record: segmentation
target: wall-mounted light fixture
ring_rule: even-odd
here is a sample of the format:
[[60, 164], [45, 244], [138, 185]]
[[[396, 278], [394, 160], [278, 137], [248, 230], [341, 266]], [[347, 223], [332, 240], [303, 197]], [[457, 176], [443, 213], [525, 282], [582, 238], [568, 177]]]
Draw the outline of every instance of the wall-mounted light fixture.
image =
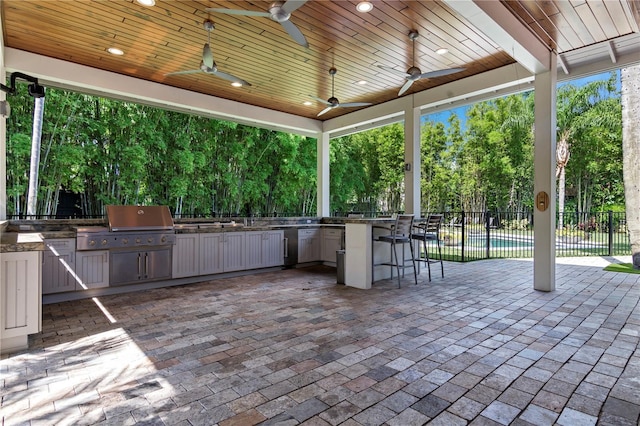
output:
[[405, 163], [404, 168], [404, 169], [406, 172], [410, 172], [411, 170], [411, 163]]

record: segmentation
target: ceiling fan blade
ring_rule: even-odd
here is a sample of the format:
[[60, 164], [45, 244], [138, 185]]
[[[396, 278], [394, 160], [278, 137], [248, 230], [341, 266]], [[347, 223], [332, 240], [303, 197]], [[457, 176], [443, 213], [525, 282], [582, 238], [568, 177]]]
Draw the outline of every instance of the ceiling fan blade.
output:
[[311, 97], [319, 102], [320, 102], [327, 105], [332, 105], [331, 103], [324, 99], [310, 95], [310, 97]]
[[299, 44], [306, 48], [310, 47], [305, 37], [296, 25], [287, 20], [280, 23], [289, 35]]
[[209, 43], [205, 43], [204, 48], [203, 46], [202, 60], [204, 64], [207, 68], [213, 68], [214, 64], [214, 60], [212, 51], [210, 46]]
[[396, 74], [405, 77], [410, 76], [404, 71], [398, 70], [394, 68], [386, 66], [380, 65], [378, 65], [378, 67], [385, 70]]
[[283, 10], [290, 14], [302, 6], [308, 1], [306, 0], [287, 0], [282, 7]]
[[326, 108], [318, 113], [317, 116], [320, 116], [324, 114], [334, 108], [334, 106], [330, 106]]
[[270, 17], [270, 14], [266, 12], [254, 11], [241, 10], [237, 9], [213, 8], [208, 8], [204, 11], [209, 12], [220, 13], [234, 15], [251, 16]]
[[350, 103], [342, 103], [338, 106], [343, 107], [355, 107], [368, 106], [372, 105], [372, 103], [366, 102], [352, 102]]
[[193, 74], [198, 73], [203, 71], [199, 69], [196, 70], [189, 70], [173, 72], [165, 74], [165, 76], [182, 75]]
[[210, 72], [210, 74], [212, 74], [229, 81], [239, 83], [243, 86], [252, 86], [249, 82], [227, 73], [219, 71]]
[[419, 78], [433, 78], [447, 75], [463, 71], [466, 69], [464, 68], [449, 68], [451, 69], [446, 69], [428, 72], [420, 74]]
[[401, 88], [398, 94], [398, 96], [399, 96], [406, 92], [410, 87], [414, 81], [415, 80], [407, 80], [403, 86]]

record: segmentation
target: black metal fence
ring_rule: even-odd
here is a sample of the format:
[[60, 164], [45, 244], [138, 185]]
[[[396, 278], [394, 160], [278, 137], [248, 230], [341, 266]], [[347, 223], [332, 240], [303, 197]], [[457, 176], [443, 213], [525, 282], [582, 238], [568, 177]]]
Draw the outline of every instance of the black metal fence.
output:
[[[533, 214], [529, 212], [461, 212], [457, 213], [446, 213], [440, 236], [445, 260], [468, 261], [492, 258], [528, 258], [533, 257], [534, 236], [533, 231]], [[556, 230], [555, 242], [556, 257], [581, 256], [606, 256], [631, 254], [630, 243], [626, 225], [625, 212], [610, 212], [591, 213], [577, 212], [558, 214], [556, 225], [563, 223], [562, 228]]]
[[[444, 259], [454, 261], [469, 261], [493, 258], [532, 258], [534, 241], [533, 224], [533, 212], [445, 212], [440, 237]], [[566, 212], [557, 214], [556, 227], [562, 222], [562, 228], [556, 231], [556, 257], [630, 255], [631, 251], [625, 212]], [[352, 212], [334, 212], [335, 216], [347, 216], [358, 212], [365, 217], [376, 217], [389, 214], [388, 212], [356, 211]], [[424, 212], [420, 216], [425, 217], [430, 213]]]

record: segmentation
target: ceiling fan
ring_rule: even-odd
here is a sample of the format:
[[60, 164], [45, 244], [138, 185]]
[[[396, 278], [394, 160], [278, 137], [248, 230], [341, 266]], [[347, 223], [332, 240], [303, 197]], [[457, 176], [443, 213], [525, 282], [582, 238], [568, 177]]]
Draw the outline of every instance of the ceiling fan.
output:
[[373, 104], [365, 102], [340, 103], [338, 99], [334, 95], [334, 77], [337, 72], [336, 68], [333, 67], [329, 69], [329, 73], [332, 79], [332, 86], [331, 97], [327, 100], [326, 100], [313, 96], [312, 97], [320, 102], [321, 102], [329, 106], [316, 115], [320, 116], [333, 109], [339, 107], [353, 107], [368, 106]]
[[211, 31], [215, 29], [214, 23], [209, 20], [205, 20], [203, 24], [204, 28], [208, 33], [208, 41], [204, 44], [201, 63], [199, 69], [180, 71], [168, 73], [165, 76], [181, 75], [198, 73], [202, 72], [206, 74], [211, 74], [232, 82], [234, 84], [240, 86], [252, 86], [249, 82], [230, 74], [218, 70], [217, 64], [214, 59], [210, 44]]
[[285, 2], [277, 1], [271, 4], [268, 12], [252, 11], [234, 9], [216, 8], [208, 8], [204, 11], [211, 12], [235, 15], [252, 16], [267, 17], [281, 24], [288, 34], [299, 44], [307, 48], [309, 47], [307, 40], [297, 26], [290, 22], [291, 13], [305, 4], [309, 0], [289, 0]]
[[414, 82], [420, 79], [425, 79], [438, 77], [460, 72], [465, 70], [465, 68], [452, 68], [434, 71], [423, 73], [419, 68], [415, 66], [415, 40], [420, 36], [416, 30], [411, 30], [408, 35], [410, 40], [413, 42], [413, 64], [405, 73], [394, 68], [381, 65], [378, 65], [379, 68], [386, 70], [405, 77], [406, 81], [399, 91], [398, 96], [399, 96], [406, 92]]

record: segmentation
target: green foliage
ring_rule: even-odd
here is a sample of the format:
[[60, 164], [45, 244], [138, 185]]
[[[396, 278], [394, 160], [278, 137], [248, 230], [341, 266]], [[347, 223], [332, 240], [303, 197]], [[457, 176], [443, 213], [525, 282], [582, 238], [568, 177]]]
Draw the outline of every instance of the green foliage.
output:
[[[42, 141], [38, 214], [54, 214], [61, 190], [80, 194], [84, 215], [101, 215], [105, 204], [167, 204], [176, 215], [229, 215], [316, 214], [317, 159], [316, 141], [308, 138], [129, 103], [100, 98], [54, 89], [47, 89]], [[533, 94], [525, 93], [474, 104], [467, 112], [465, 131], [458, 116], [452, 114], [448, 123], [423, 122], [421, 132], [421, 211], [426, 212], [449, 211], [525, 211], [533, 206]], [[571, 160], [566, 167], [567, 211], [591, 209], [592, 205], [604, 212], [624, 205], [621, 140], [621, 109], [613, 73], [611, 79], [578, 88], [566, 84], [558, 89], [558, 127], [571, 135]], [[404, 210], [404, 128], [401, 122], [330, 140], [330, 211], [396, 212]], [[11, 100], [12, 112], [7, 124], [7, 190], [9, 215], [25, 213], [34, 102], [23, 85]], [[501, 222], [506, 229], [526, 229], [530, 224], [518, 220]]]
[[[303, 137], [168, 111], [137, 104], [92, 97], [60, 90], [48, 89], [46, 99], [42, 142], [38, 214], [54, 215], [60, 191], [68, 191], [81, 194], [83, 214], [101, 215], [105, 204], [167, 204], [176, 215], [193, 215], [269, 214], [280, 212], [315, 214], [316, 196], [316, 157], [314, 141]], [[12, 115], [8, 122], [8, 215], [23, 214], [26, 206], [33, 100], [24, 93], [12, 99]]]

